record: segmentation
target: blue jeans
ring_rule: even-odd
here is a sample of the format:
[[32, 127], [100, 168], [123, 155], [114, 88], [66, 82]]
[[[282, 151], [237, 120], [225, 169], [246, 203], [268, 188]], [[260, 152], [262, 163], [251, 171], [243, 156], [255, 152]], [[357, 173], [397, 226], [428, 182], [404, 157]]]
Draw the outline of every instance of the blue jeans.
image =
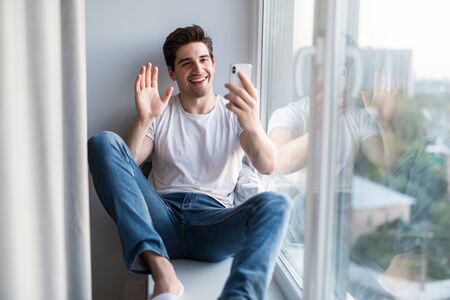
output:
[[180, 193], [158, 194], [150, 184], [134, 161], [128, 147], [118, 135], [110, 132], [102, 132], [88, 139], [89, 164], [96, 191], [103, 205], [118, 227], [124, 259], [130, 271], [138, 273], [151, 273], [140, 254], [145, 251], [151, 251], [169, 259], [184, 258], [203, 261], [220, 261], [234, 255], [230, 274], [219, 299], [263, 299], [265, 291], [269, 283], [287, 226], [291, 214], [292, 206], [290, 199], [280, 194], [269, 192], [260, 193], [237, 207], [226, 208], [214, 199], [206, 195], [197, 193]]

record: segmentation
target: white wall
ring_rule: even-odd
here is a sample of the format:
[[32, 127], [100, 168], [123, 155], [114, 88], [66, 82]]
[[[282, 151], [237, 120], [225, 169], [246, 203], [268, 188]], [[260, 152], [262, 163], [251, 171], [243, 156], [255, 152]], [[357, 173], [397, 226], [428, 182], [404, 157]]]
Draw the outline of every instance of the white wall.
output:
[[[216, 64], [215, 91], [224, 94], [223, 84], [227, 81], [229, 64], [236, 62], [251, 62], [251, 43], [253, 36], [251, 16], [256, 8], [256, 1], [250, 0], [194, 0], [190, 1], [174, 0], [159, 1], [151, 0], [86, 0], [86, 9], [88, 116], [88, 132], [89, 136], [101, 130], [110, 130], [123, 134], [130, 124], [135, 112], [132, 87], [135, 77], [141, 65], [149, 61], [159, 66], [161, 71], [159, 85], [162, 90], [172, 83], [168, 78], [162, 52], [162, 45], [165, 38], [175, 28], [195, 24], [202, 26], [213, 39]], [[133, 276], [128, 273], [122, 260], [119, 238], [114, 224], [102, 207], [91, 184], [90, 186], [93, 289], [94, 300], [137, 299], [130, 295], [138, 292], [139, 284], [144, 283], [143, 276]]]

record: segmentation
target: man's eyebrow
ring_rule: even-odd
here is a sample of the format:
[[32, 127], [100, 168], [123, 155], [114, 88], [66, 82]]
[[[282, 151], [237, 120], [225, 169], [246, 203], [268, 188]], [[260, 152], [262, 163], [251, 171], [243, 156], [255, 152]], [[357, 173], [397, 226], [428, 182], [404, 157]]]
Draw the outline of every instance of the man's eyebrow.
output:
[[[178, 65], [183, 63], [184, 62], [188, 61], [192, 61], [192, 58], [184, 58], [177, 62]], [[205, 55], [202, 55], [198, 58], [210, 58], [210, 55], [208, 54], [203, 54]]]
[[189, 58], [183, 58], [185, 59], [181, 59], [177, 64], [180, 64], [187, 61], [191, 61], [193, 59]]

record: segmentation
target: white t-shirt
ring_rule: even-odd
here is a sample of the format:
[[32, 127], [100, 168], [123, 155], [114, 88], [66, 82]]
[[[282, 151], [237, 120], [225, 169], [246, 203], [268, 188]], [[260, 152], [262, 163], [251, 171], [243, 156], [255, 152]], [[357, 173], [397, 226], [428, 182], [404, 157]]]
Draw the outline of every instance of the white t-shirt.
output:
[[234, 193], [239, 173], [242, 167], [242, 160], [244, 153], [239, 141], [239, 137], [243, 130], [240, 126], [236, 115], [225, 107], [226, 100], [217, 94], [215, 107], [208, 114], [190, 114], [183, 109], [179, 99], [179, 95], [174, 95], [161, 115], [156, 119], [147, 132], [147, 136], [154, 141], [154, 147], [152, 153], [152, 169], [149, 177], [149, 181], [159, 194], [178, 192], [187, 192], [202, 193], [210, 196], [226, 207], [233, 207]]
[[[338, 119], [340, 123], [339, 151], [337, 158], [338, 163], [337, 167], [338, 177], [338, 187], [340, 191], [349, 191], [351, 175], [354, 161], [357, 155], [360, 144], [366, 139], [373, 136], [379, 135], [379, 131], [377, 125], [367, 112], [363, 109], [354, 109], [341, 114]], [[309, 111], [310, 99], [306, 97], [293, 102], [282, 108], [275, 110], [270, 119], [268, 129], [269, 133], [277, 128], [288, 128], [294, 131], [299, 136], [308, 132], [309, 128]], [[304, 181], [304, 175], [300, 172], [296, 172], [286, 177], [294, 182], [298, 182], [302, 177]]]

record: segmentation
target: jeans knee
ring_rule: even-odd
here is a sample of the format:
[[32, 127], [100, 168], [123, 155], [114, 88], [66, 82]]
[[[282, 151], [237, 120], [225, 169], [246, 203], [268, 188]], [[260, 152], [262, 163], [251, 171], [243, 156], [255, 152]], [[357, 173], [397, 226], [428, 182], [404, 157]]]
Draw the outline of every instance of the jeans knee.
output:
[[279, 193], [273, 192], [264, 192], [259, 195], [261, 200], [264, 205], [264, 209], [268, 211], [268, 213], [274, 214], [283, 215], [290, 218], [293, 208], [293, 201], [289, 197]]
[[103, 154], [115, 143], [119, 143], [123, 142], [123, 141], [120, 136], [113, 132], [109, 131], [102, 131], [98, 133], [89, 138], [88, 143], [88, 157], [91, 158], [95, 156], [100, 153]]

